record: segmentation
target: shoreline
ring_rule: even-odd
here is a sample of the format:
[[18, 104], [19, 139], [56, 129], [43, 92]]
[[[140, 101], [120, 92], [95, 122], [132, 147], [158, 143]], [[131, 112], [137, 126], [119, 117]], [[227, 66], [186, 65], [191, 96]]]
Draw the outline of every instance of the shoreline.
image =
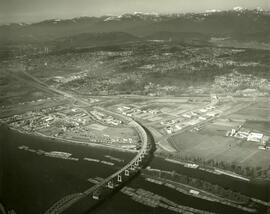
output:
[[[198, 165], [198, 170], [206, 171], [212, 174], [221, 175], [221, 174], [234, 178], [247, 182], [251, 182], [252, 180], [256, 181], [256, 179], [249, 178], [238, 174], [231, 171], [221, 169], [214, 167], [210, 168], [200, 166], [202, 165], [197, 164], [195, 165]], [[169, 158], [165, 157], [161, 154], [155, 154], [155, 156], [164, 159], [166, 161], [177, 164], [184, 166], [186, 164], [195, 164], [191, 162], [186, 162], [172, 158]], [[264, 181], [268, 181], [266, 178]]]
[[[217, 168], [207, 169], [209, 168], [202, 167], [199, 165], [198, 164], [198, 169], [204, 171], [206, 171], [213, 174], [221, 175], [221, 174], [229, 176], [235, 178], [245, 181], [249, 182], [252, 181], [248, 178], [242, 176], [233, 172]], [[174, 159], [169, 158], [165, 158], [164, 160], [172, 163], [179, 164], [184, 166], [186, 164], [191, 164], [188, 162], [179, 161]], [[190, 168], [192, 167], [188, 167], [186, 168]]]
[[[144, 175], [145, 179], [148, 178], [157, 180], [162, 183], [159, 184], [159, 185], [163, 185], [169, 188], [174, 189], [177, 191], [190, 196], [193, 197], [198, 198], [209, 201], [214, 202], [216, 202], [225, 205], [239, 209], [244, 211], [253, 213], [257, 211], [256, 210], [252, 208], [247, 207], [240, 203], [235, 201], [230, 200], [206, 191], [201, 189], [197, 188], [184, 184], [169, 180], [164, 178], [160, 178], [148, 175], [148, 174], [143, 173], [143, 177]], [[187, 189], [192, 190], [196, 190], [200, 192], [205, 194], [203, 195], [198, 194], [198, 195], [190, 193]], [[151, 182], [156, 183], [153, 181], [148, 181]]]
[[137, 151], [135, 150], [131, 150], [120, 148], [114, 147], [109, 145], [99, 144], [91, 142], [88, 143], [79, 141], [71, 140], [60, 138], [53, 137], [42, 134], [37, 132], [33, 133], [25, 132], [18, 129], [17, 129], [7, 126], [10, 129], [18, 133], [30, 136], [39, 137], [41, 137], [50, 140], [50, 143], [57, 142], [57, 141], [63, 143], [75, 145], [81, 145], [91, 147], [97, 147], [105, 149], [121, 151], [122, 152], [137, 153]]

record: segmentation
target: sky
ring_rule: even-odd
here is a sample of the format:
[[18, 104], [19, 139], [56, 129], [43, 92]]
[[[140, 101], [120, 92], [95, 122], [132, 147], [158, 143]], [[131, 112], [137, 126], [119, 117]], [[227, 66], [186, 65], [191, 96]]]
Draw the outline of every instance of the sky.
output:
[[0, 0], [0, 24], [5, 24], [15, 22], [19, 22], [32, 23], [47, 19], [66, 19], [75, 17], [86, 16], [118, 15], [125, 13], [142, 12], [169, 13], [198, 12], [202, 12], [209, 9], [214, 9], [227, 10], [237, 6], [239, 6], [250, 9], [254, 9], [260, 7], [266, 10], [270, 10], [270, 0]]

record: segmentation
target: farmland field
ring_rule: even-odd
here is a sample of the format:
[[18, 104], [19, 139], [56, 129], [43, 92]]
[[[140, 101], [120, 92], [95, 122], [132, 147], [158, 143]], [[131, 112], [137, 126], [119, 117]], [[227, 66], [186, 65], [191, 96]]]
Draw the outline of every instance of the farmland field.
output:
[[258, 147], [261, 144], [257, 142], [246, 141], [246, 139], [240, 139], [233, 137], [227, 137], [225, 132], [241, 127], [254, 132], [258, 132], [268, 136], [270, 135], [269, 124], [270, 126], [270, 109], [268, 100], [264, 100], [263, 102], [257, 102], [238, 111], [218, 119], [206, 125], [196, 133], [187, 131], [183, 133], [180, 133], [169, 138], [169, 141], [173, 147], [177, 150], [180, 155], [195, 158], [201, 158], [206, 161], [212, 159], [216, 161], [222, 161], [243, 166], [260, 167], [269, 167], [269, 160], [270, 150], [259, 150]]
[[232, 118], [239, 119], [253, 120], [264, 121], [270, 121], [270, 102], [266, 100], [267, 101], [262, 102], [258, 102], [246, 108], [235, 113], [229, 116]]
[[198, 157], [204, 160], [208, 160], [213, 159], [217, 161], [223, 161], [229, 163], [233, 163], [245, 166], [268, 166], [269, 164], [268, 160], [269, 156], [269, 151], [264, 151], [258, 150], [257, 144], [253, 142], [249, 142], [235, 138], [231, 138], [223, 136], [213, 136], [205, 134], [195, 133], [197, 134], [187, 132], [177, 135], [170, 138], [169, 141], [176, 149], [181, 155], [186, 156], [197, 158]]
[[268, 135], [270, 135], [270, 121], [254, 121], [248, 120], [250, 121], [246, 121], [246, 123], [244, 125], [245, 128], [253, 129], [254, 130], [258, 130], [263, 132]]

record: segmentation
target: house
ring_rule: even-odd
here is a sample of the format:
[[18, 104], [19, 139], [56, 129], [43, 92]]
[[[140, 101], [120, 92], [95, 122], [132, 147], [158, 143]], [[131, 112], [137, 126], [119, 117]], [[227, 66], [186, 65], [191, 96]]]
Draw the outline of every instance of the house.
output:
[[182, 128], [183, 127], [179, 124], [176, 124], [175, 127], [176, 130], [181, 130]]
[[130, 107], [125, 106], [121, 107], [126, 110], [130, 110]]
[[259, 146], [258, 149], [262, 150], [266, 150], [266, 147], [264, 146]]
[[264, 135], [262, 139], [261, 143], [265, 145], [269, 140], [269, 136]]
[[245, 131], [240, 131], [236, 132], [235, 136], [234, 134], [235, 137], [243, 139], [248, 137], [249, 136], [249, 132]]
[[210, 112], [206, 114], [207, 116], [214, 117], [219, 115], [219, 113], [214, 111], [215, 112]]
[[207, 118], [200, 116], [199, 119], [202, 120], [206, 120]]
[[191, 118], [191, 116], [187, 114], [183, 114], [182, 116], [186, 118]]
[[258, 133], [253, 132], [249, 133], [249, 134], [247, 138], [247, 141], [260, 142], [261, 142], [262, 138], [263, 138], [263, 134], [262, 133]]
[[172, 134], [172, 130], [173, 131], [171, 127], [168, 127], [164, 130], [166, 130], [167, 134]]
[[188, 192], [191, 194], [195, 195], [199, 195], [199, 191], [197, 191], [192, 189]]
[[203, 113], [207, 112], [207, 109], [200, 109], [199, 111]]

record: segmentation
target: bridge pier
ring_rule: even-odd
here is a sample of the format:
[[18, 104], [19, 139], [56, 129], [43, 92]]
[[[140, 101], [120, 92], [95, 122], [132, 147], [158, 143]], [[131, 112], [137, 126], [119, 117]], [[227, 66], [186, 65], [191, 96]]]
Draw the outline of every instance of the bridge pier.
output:
[[114, 187], [113, 181], [109, 181], [108, 184], [108, 188], [113, 189]]
[[122, 176], [120, 174], [117, 176], [117, 180], [118, 182], [122, 182]]
[[[144, 162], [152, 155], [152, 147], [155, 148], [149, 144], [152, 143], [152, 137], [149, 133], [150, 138], [148, 138], [148, 134], [147, 129], [142, 126], [137, 122], [130, 119], [129, 125], [135, 128], [139, 135], [140, 141], [141, 142], [140, 149], [134, 158], [122, 168], [97, 184], [76, 196], [62, 200], [62, 199], [50, 208], [46, 214], [53, 213], [57, 213], [62, 214], [67, 209], [73, 205], [73, 204], [78, 202], [78, 200], [84, 199], [84, 196], [90, 197], [87, 199], [91, 199], [91, 196], [95, 200], [100, 200], [106, 197], [119, 187], [125, 184], [128, 180], [133, 178], [138, 171], [145, 165], [148, 163]], [[1, 213], [1, 208], [0, 211]]]
[[93, 199], [95, 200], [99, 200], [99, 198], [100, 194], [98, 192], [94, 192], [92, 196]]
[[125, 176], [129, 176], [130, 175], [129, 170], [125, 170]]

